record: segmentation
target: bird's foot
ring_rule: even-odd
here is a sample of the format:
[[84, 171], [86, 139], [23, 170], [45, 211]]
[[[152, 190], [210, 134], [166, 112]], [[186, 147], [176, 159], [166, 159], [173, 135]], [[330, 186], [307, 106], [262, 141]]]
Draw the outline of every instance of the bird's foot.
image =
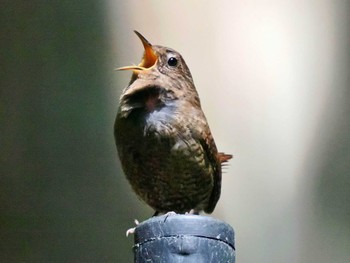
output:
[[170, 216], [178, 215], [177, 214], [177, 213], [173, 211], [170, 211], [166, 213], [165, 216], [164, 222], [166, 222], [167, 218]]
[[199, 212], [197, 210], [193, 209], [189, 210], [191, 211], [185, 213], [185, 215], [199, 215]]
[[134, 234], [137, 226], [139, 225], [139, 221], [136, 219], [135, 218], [134, 222], [136, 225], [136, 227], [131, 228], [126, 231], [126, 236], [127, 238], [129, 234]]

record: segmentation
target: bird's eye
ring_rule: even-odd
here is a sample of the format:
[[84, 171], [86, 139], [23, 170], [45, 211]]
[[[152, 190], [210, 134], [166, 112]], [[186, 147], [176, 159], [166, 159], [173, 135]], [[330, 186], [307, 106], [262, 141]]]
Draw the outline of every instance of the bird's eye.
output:
[[174, 57], [170, 57], [168, 61], [168, 65], [172, 67], [174, 67], [178, 64], [178, 60]]

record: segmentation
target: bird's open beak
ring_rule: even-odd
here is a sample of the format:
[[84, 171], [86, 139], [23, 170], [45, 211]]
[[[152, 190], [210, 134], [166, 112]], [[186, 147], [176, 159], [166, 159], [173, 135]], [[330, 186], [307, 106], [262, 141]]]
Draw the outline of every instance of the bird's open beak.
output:
[[156, 62], [158, 58], [158, 57], [155, 53], [152, 48], [152, 46], [145, 37], [143, 37], [140, 33], [135, 30], [136, 35], [139, 37], [143, 45], [145, 50], [144, 53], [141, 63], [137, 66], [127, 66], [118, 68], [115, 70], [132, 70], [136, 73], [139, 73], [139, 71], [146, 70], [152, 67]]

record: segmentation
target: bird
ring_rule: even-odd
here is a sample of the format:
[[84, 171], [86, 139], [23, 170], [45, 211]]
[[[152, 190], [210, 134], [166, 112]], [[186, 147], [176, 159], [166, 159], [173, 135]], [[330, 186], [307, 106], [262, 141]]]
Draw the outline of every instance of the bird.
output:
[[134, 31], [141, 41], [144, 48], [144, 53], [140, 64], [118, 68], [117, 70], [132, 70], [131, 80], [120, 96], [119, 105], [114, 125], [114, 134], [117, 150], [123, 171], [133, 190], [139, 198], [155, 210], [154, 216], [170, 213], [184, 214], [188, 213], [197, 214], [204, 212], [208, 214], [212, 213], [220, 197], [222, 176], [222, 167], [233, 155], [218, 152], [206, 118], [201, 107], [201, 103], [189, 69], [180, 53], [170, 48], [158, 45], [153, 45], [143, 36], [139, 32]]

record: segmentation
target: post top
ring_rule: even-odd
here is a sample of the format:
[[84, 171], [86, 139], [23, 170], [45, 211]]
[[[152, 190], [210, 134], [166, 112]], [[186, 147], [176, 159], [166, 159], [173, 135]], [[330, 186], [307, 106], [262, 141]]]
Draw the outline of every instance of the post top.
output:
[[234, 230], [230, 225], [220, 220], [208, 216], [194, 215], [188, 215], [178, 214], [176, 215], [165, 215], [153, 217], [139, 224], [135, 230], [135, 244], [138, 244], [146, 242], [150, 240], [165, 237], [188, 236], [193, 236], [218, 240], [224, 242], [235, 249]]

